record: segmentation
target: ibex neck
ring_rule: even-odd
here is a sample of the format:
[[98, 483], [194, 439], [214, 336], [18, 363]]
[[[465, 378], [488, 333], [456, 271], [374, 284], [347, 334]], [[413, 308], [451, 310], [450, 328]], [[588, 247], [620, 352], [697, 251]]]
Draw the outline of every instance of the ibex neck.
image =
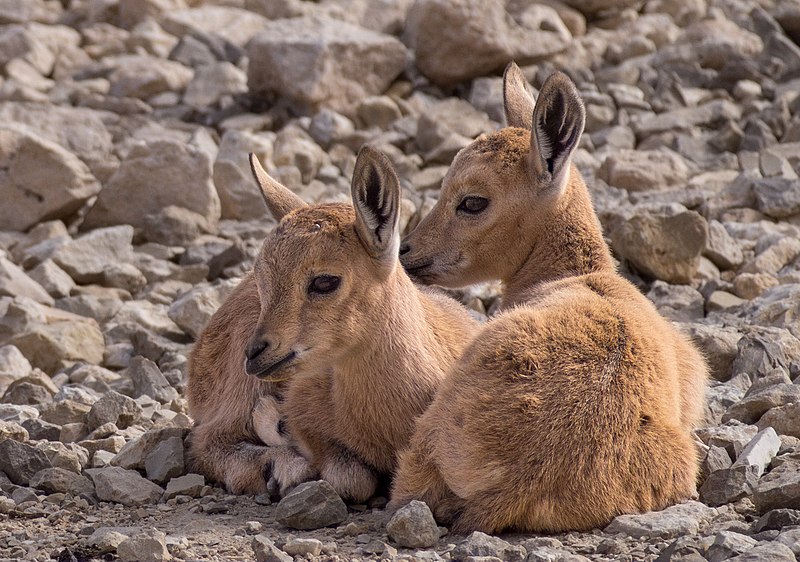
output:
[[572, 185], [557, 206], [546, 216], [537, 221], [538, 232], [534, 233], [530, 242], [530, 252], [517, 271], [504, 281], [504, 307], [526, 301], [526, 296], [540, 284], [560, 279], [601, 271], [614, 271], [614, 266], [609, 249], [603, 238], [600, 225], [592, 206], [587, 189], [581, 180], [577, 185]]

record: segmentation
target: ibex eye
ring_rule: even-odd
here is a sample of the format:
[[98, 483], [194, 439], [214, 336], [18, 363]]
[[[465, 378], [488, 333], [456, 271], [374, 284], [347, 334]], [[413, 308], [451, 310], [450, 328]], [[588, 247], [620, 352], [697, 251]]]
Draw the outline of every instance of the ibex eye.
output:
[[489, 204], [489, 200], [485, 198], [477, 196], [467, 196], [462, 199], [457, 208], [457, 211], [469, 214], [478, 214], [485, 210]]
[[308, 293], [313, 294], [327, 294], [336, 290], [340, 284], [340, 277], [328, 275], [321, 275], [313, 278], [311, 281], [308, 288]]

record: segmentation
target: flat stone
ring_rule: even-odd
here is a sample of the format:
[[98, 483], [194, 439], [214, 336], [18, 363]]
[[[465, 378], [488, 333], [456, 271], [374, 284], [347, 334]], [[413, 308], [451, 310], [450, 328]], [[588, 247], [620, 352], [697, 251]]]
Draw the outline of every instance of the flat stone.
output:
[[760, 429], [773, 428], [777, 434], [800, 438], [800, 402], [772, 408], [762, 415], [757, 424]]
[[29, 438], [29, 433], [23, 426], [15, 422], [5, 421], [0, 421], [0, 442], [8, 439], [12, 439], [19, 442], [26, 442]]
[[179, 397], [177, 390], [171, 386], [159, 368], [153, 361], [141, 356], [135, 356], [131, 360], [126, 374], [131, 378], [134, 388], [133, 393], [133, 397], [148, 396], [162, 403], [166, 403]]
[[62, 468], [46, 468], [38, 472], [31, 478], [30, 483], [31, 487], [43, 490], [48, 493], [70, 493], [74, 495], [86, 494], [91, 496], [94, 495], [95, 488], [92, 482], [86, 477]]
[[759, 544], [742, 554], [728, 559], [727, 560], [731, 562], [795, 562], [796, 560], [793, 552], [789, 547], [777, 542], [768, 542]]
[[678, 154], [671, 151], [625, 150], [620, 150], [607, 157], [598, 172], [598, 177], [610, 185], [632, 192], [666, 188], [672, 186], [685, 184], [689, 175], [689, 169], [686, 163]]
[[55, 304], [52, 296], [36, 281], [28, 275], [20, 268], [10, 261], [0, 256], [0, 296], [23, 296], [34, 300], [43, 304], [50, 305]]
[[712, 544], [708, 549], [706, 556], [709, 562], [720, 562], [746, 552], [756, 545], [757, 541], [745, 535], [730, 531], [721, 531], [715, 536]]
[[487, 556], [494, 557], [509, 561], [522, 561], [525, 557], [525, 551], [523, 547], [519, 546], [515, 546], [497, 537], [494, 537], [478, 531], [474, 531], [466, 539], [456, 546], [452, 554], [454, 558], [462, 560], [472, 556]]
[[741, 265], [744, 259], [742, 250], [738, 242], [728, 233], [723, 224], [715, 220], [711, 220], [708, 224], [709, 230], [708, 235], [707, 245], [702, 255], [707, 257], [718, 267], [723, 270], [731, 269]]
[[763, 389], [759, 392], [747, 396], [740, 402], [731, 406], [723, 417], [723, 421], [735, 419], [745, 423], [756, 423], [764, 413], [770, 409], [792, 403], [800, 403], [800, 385], [788, 384], [778, 384]]
[[106, 527], [100, 527], [93, 532], [86, 540], [86, 544], [91, 547], [97, 549], [99, 554], [111, 554], [115, 553], [119, 545], [126, 540], [128, 536], [112, 528]]
[[319, 556], [322, 550], [323, 543], [320, 540], [311, 538], [295, 538], [287, 541], [283, 548], [286, 553], [292, 556], [305, 556], [309, 555], [314, 556]]
[[127, 225], [97, 229], [66, 243], [58, 248], [52, 257], [53, 261], [66, 272], [78, 283], [95, 283], [101, 281], [106, 270], [111, 263], [130, 262], [133, 257], [132, 239], [134, 234], [134, 229]]
[[392, 540], [400, 546], [406, 548], [430, 548], [437, 544], [439, 537], [439, 530], [431, 511], [424, 502], [413, 500], [408, 504], [398, 509], [387, 524], [387, 533]]
[[182, 495], [192, 497], [200, 497], [203, 487], [206, 485], [204, 475], [190, 473], [184, 476], [175, 477], [171, 478], [166, 487], [164, 499], [168, 500], [178, 495]]
[[733, 466], [752, 466], [756, 467], [758, 476], [763, 475], [772, 460], [777, 454], [781, 446], [781, 441], [774, 429], [770, 427], [768, 427], [758, 432], [740, 454], [737, 458]]
[[347, 507], [330, 484], [324, 480], [302, 483], [284, 497], [278, 504], [276, 514], [276, 521], [288, 527], [303, 530], [309, 530], [336, 525], [344, 521], [347, 517]]
[[146, 459], [158, 444], [174, 437], [178, 437], [183, 440], [188, 433], [188, 430], [180, 427], [158, 427], [147, 431], [139, 437], [127, 443], [112, 460], [111, 464], [127, 469], [140, 470], [145, 470]]
[[651, 512], [639, 515], [622, 515], [615, 518], [603, 531], [610, 533], [623, 533], [635, 538], [650, 538], [665, 537], [670, 538], [686, 534], [694, 534], [698, 532], [702, 521], [714, 515], [716, 510], [695, 501], [689, 501], [657, 512]]
[[177, 325], [183, 329], [196, 340], [212, 316], [223, 302], [233, 291], [239, 283], [237, 280], [222, 280], [212, 285], [196, 287], [182, 294], [173, 302], [168, 311], [168, 315]]
[[764, 514], [753, 526], [754, 532], [761, 532], [767, 530], [781, 530], [784, 528], [800, 526], [800, 510], [794, 509], [784, 509], [773, 509]]
[[102, 501], [109, 501], [129, 506], [145, 505], [157, 503], [162, 496], [164, 491], [161, 487], [145, 479], [137, 472], [112, 466], [112, 467], [86, 469], [86, 474], [91, 478], [95, 485], [97, 497]]

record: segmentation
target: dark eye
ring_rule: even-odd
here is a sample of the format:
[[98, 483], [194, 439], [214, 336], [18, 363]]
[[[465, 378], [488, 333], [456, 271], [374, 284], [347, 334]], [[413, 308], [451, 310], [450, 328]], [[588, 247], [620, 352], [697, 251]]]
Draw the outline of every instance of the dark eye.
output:
[[463, 212], [469, 214], [478, 214], [485, 210], [489, 204], [489, 200], [485, 198], [477, 196], [467, 196], [462, 199], [457, 208], [457, 211]]
[[321, 275], [313, 278], [311, 281], [308, 288], [308, 293], [312, 294], [327, 294], [336, 290], [339, 286], [340, 282], [340, 278], [336, 276], [326, 275]]

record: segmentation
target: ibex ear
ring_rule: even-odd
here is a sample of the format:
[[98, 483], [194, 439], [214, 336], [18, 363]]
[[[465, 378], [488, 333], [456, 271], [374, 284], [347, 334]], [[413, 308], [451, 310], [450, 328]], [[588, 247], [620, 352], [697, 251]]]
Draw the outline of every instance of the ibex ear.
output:
[[368, 146], [363, 146], [358, 153], [352, 180], [352, 197], [356, 215], [355, 228], [359, 238], [369, 254], [373, 257], [388, 264], [397, 261], [399, 248], [399, 221], [400, 187], [398, 178], [390, 160], [383, 152]]
[[531, 138], [531, 161], [534, 174], [539, 177], [550, 175], [552, 188], [559, 192], [565, 187], [568, 180], [571, 157], [578, 144], [585, 125], [585, 110], [576, 86], [564, 73], [556, 72], [547, 78], [539, 93], [533, 114], [533, 124]]
[[522, 128], [530, 131], [535, 102], [526, 79], [520, 69], [514, 62], [510, 62], [505, 70], [503, 78], [503, 86], [504, 108], [507, 126]]
[[275, 220], [280, 221], [287, 214], [293, 210], [307, 206], [307, 204], [300, 197], [268, 175], [262, 166], [256, 154], [250, 153], [249, 158], [252, 174], [258, 185], [268, 208]]

